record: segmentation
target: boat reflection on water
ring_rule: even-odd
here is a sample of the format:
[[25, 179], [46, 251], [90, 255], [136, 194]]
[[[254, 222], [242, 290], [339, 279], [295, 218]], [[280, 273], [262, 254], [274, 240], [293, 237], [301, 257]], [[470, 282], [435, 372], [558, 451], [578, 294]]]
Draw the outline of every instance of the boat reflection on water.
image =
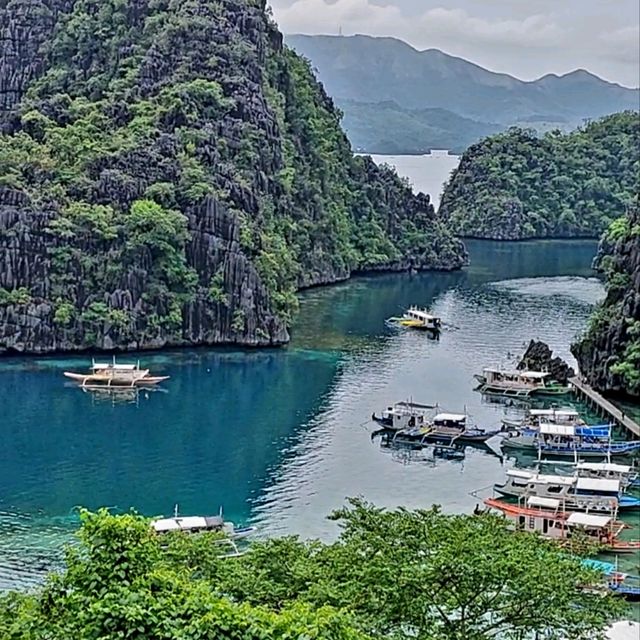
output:
[[485, 442], [457, 442], [453, 439], [451, 443], [441, 442], [431, 442], [404, 440], [397, 440], [395, 431], [383, 428], [371, 432], [371, 441], [380, 440], [380, 450], [390, 452], [394, 460], [407, 464], [411, 462], [417, 462], [428, 463], [435, 466], [439, 461], [446, 461], [463, 462], [469, 449], [476, 449], [497, 458], [502, 461], [504, 456]]
[[[535, 400], [531, 398], [524, 399], [505, 396], [501, 394], [496, 394], [489, 392], [481, 392], [481, 403], [485, 405], [500, 405], [504, 407], [506, 412], [512, 411], [516, 413], [523, 413], [532, 408], [544, 408], [545, 404], [545, 400]], [[479, 391], [481, 387], [478, 387], [474, 390]]]
[[[90, 395], [92, 405], [101, 404], [111, 404], [112, 406], [124, 404], [134, 404], [139, 407], [140, 401], [149, 400], [154, 393], [168, 393], [167, 389], [157, 387], [147, 388], [131, 387], [127, 388], [123, 387], [81, 387], [83, 392]], [[76, 389], [76, 385], [69, 384], [68, 386], [72, 386]]]

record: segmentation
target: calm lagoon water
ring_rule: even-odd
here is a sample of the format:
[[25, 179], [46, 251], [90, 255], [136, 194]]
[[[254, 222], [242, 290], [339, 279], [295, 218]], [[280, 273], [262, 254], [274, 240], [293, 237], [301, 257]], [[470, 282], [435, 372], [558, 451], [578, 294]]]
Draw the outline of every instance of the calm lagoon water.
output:
[[423, 155], [377, 155], [371, 156], [377, 164], [385, 163], [395, 167], [398, 173], [408, 179], [415, 190], [429, 193], [436, 209], [439, 205], [443, 185], [449, 178], [452, 171], [459, 165], [460, 157], [455, 155], [450, 155], [444, 151], [438, 151]]
[[[464, 462], [431, 461], [385, 451], [371, 436], [370, 414], [401, 398], [440, 404], [448, 410], [466, 409], [483, 428], [498, 424], [506, 408], [485, 402], [473, 389], [473, 374], [485, 365], [512, 362], [531, 337], [546, 340], [562, 357], [604, 289], [589, 268], [596, 246], [594, 242], [528, 242], [511, 244], [469, 242], [472, 266], [461, 272], [387, 275], [357, 278], [345, 284], [305, 292], [290, 346], [268, 351], [198, 350], [140, 355], [155, 373], [171, 375], [163, 390], [116, 402], [87, 393], [64, 381], [62, 370], [87, 368], [88, 357], [0, 359], [0, 442], [0, 587], [25, 586], [41, 578], [77, 525], [75, 506], [111, 507], [120, 512], [132, 508], [148, 515], [170, 514], [176, 501], [184, 514], [215, 513], [222, 504], [228, 518], [239, 522], [256, 521], [264, 535], [286, 533], [331, 538], [336, 527], [324, 517], [348, 496], [361, 495], [382, 505], [427, 506], [435, 502], [452, 512], [470, 511], [478, 500], [470, 492], [497, 482], [515, 461], [501, 457], [498, 444], [468, 450]], [[448, 324], [439, 341], [429, 340], [424, 334], [386, 330], [383, 320], [412, 303], [430, 305]]]

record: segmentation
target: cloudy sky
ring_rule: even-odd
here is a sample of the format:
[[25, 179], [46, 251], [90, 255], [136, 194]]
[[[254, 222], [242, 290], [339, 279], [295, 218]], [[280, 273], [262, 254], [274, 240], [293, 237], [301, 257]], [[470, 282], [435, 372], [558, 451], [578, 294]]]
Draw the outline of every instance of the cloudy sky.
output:
[[341, 28], [344, 35], [360, 33], [401, 38], [419, 49], [438, 48], [450, 54], [460, 56], [493, 70], [509, 73], [527, 81], [551, 72], [560, 74], [582, 67], [609, 80], [628, 86], [638, 86], [640, 82], [640, 3], [636, 0], [269, 0], [281, 29], [286, 33], [337, 34]]

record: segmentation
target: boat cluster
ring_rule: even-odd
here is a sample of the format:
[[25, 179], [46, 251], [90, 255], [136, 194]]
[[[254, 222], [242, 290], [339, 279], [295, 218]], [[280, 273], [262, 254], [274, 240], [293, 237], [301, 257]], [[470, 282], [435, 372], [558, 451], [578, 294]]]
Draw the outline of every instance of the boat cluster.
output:
[[[537, 465], [535, 469], [514, 468], [507, 470], [505, 482], [493, 485], [494, 496], [484, 500], [484, 509], [499, 512], [512, 522], [514, 529], [532, 532], [569, 546], [579, 538], [601, 550], [617, 553], [635, 553], [640, 551], [640, 541], [623, 539], [620, 534], [630, 527], [618, 519], [619, 512], [640, 511], [640, 496], [632, 493], [640, 489], [639, 473], [632, 465], [612, 462], [613, 458], [627, 456], [640, 449], [640, 441], [613, 441], [611, 425], [589, 426], [573, 408], [527, 409], [519, 419], [504, 418], [499, 429], [482, 429], [470, 423], [468, 414], [444, 412], [437, 406], [403, 400], [370, 417], [379, 427], [373, 435], [380, 435], [385, 446], [420, 448], [431, 447], [436, 458], [463, 459], [466, 445], [482, 445], [492, 438], [501, 444], [504, 452], [530, 451]], [[635, 578], [612, 569], [608, 574], [608, 587], [627, 598], [640, 598], [640, 584], [634, 585]], [[540, 468], [553, 465], [554, 473], [541, 473]]]
[[[483, 503], [487, 509], [504, 515], [513, 525], [514, 530], [535, 533], [571, 549], [574, 544], [587, 545], [601, 552], [620, 554], [640, 552], [640, 540], [623, 539], [622, 535], [630, 526], [618, 518], [620, 512], [639, 511], [640, 497], [632, 493], [640, 489], [637, 470], [631, 465], [609, 462], [578, 461], [569, 463], [572, 472], [568, 474], [542, 474], [538, 468], [544, 464], [558, 465], [557, 461], [541, 461], [536, 470], [508, 469], [505, 481], [494, 485], [493, 490], [499, 497], [486, 498]], [[640, 599], [640, 580], [637, 576], [627, 575], [608, 567], [607, 588], [634, 601]]]
[[428, 405], [406, 401], [402, 401], [386, 408], [378, 415], [374, 413], [371, 418], [380, 428], [374, 432], [373, 436], [381, 435], [384, 446], [409, 446], [413, 448], [431, 448], [435, 457], [454, 459], [463, 459], [465, 444], [481, 444], [498, 434], [500, 430], [485, 430], [469, 424], [467, 413], [452, 413], [440, 411], [436, 405]]

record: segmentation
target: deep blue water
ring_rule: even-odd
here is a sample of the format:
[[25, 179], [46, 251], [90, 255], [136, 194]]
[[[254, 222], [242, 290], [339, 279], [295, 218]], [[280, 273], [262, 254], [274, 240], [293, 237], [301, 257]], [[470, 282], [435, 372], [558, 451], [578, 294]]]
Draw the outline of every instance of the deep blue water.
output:
[[[307, 536], [332, 536], [336, 531], [324, 516], [350, 495], [362, 495], [383, 505], [426, 506], [436, 501], [452, 512], [472, 509], [478, 499], [468, 493], [502, 479], [504, 468], [514, 462], [500, 457], [498, 448], [470, 449], [464, 463], [426, 461], [381, 450], [378, 442], [371, 440], [370, 414], [401, 398], [437, 402], [451, 411], [466, 407], [481, 426], [496, 425], [506, 408], [486, 403], [473, 389], [472, 375], [485, 365], [511, 362], [531, 338], [545, 339], [561, 356], [568, 356], [569, 341], [582, 329], [592, 305], [602, 294], [602, 287], [589, 268], [597, 245], [587, 242], [469, 243], [473, 265], [462, 272], [385, 275], [356, 278], [345, 284], [305, 292], [290, 346], [268, 351], [198, 350], [139, 355], [154, 373], [171, 375], [161, 390], [118, 401], [86, 393], [65, 381], [62, 370], [85, 370], [88, 357], [1, 359], [0, 364], [0, 442], [0, 587], [30, 584], [59, 556], [61, 546], [76, 525], [74, 506], [132, 508], [148, 515], [170, 514], [176, 501], [184, 514], [214, 513], [223, 504], [227, 517], [238, 522], [256, 521], [265, 534], [294, 532]], [[383, 320], [411, 303], [431, 306], [448, 324], [439, 342], [420, 334], [386, 330]]]

